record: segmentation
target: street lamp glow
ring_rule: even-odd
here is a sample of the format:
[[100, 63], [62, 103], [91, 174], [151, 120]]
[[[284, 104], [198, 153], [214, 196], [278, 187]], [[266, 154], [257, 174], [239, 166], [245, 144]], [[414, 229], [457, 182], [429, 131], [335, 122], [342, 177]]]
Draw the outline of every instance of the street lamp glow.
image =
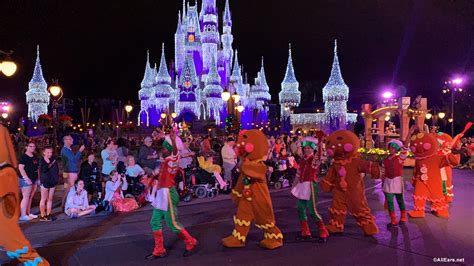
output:
[[171, 116], [174, 120], [177, 116], [177, 115], [174, 111], [171, 115]]
[[0, 64], [0, 71], [4, 73], [5, 76], [9, 77], [13, 75], [16, 71], [17, 70], [17, 66], [14, 62], [9, 60], [6, 60], [1, 63]]
[[393, 97], [393, 93], [389, 91], [387, 91], [383, 93], [382, 96], [383, 98], [388, 99], [392, 98]]
[[456, 78], [452, 80], [452, 83], [458, 85], [462, 84], [463, 83], [463, 79], [461, 78]]
[[428, 120], [432, 118], [432, 114], [431, 113], [427, 113], [425, 116], [426, 120], [427, 118]]
[[53, 97], [57, 97], [61, 94], [62, 90], [60, 86], [58, 85], [53, 85], [49, 87], [49, 91]]
[[221, 95], [222, 100], [226, 102], [227, 102], [230, 98], [231, 97], [230, 92], [229, 92], [226, 90], [224, 90]]
[[133, 108], [133, 106], [131, 105], [126, 105], [125, 107], [125, 111], [128, 113], [132, 112]]
[[390, 120], [390, 116], [386, 116], [385, 119], [385, 121], [389, 121]]
[[161, 113], [161, 118], [164, 119], [165, 119], [167, 115], [165, 114], [167, 113]]
[[444, 112], [440, 112], [439, 111], [438, 116], [440, 119], [444, 119], [446, 115]]
[[241, 105], [240, 105], [236, 107], [237, 111], [240, 113], [244, 111], [245, 107]]
[[450, 123], [451, 123], [455, 120], [453, 118], [449, 118], [448, 121]]
[[240, 95], [239, 95], [235, 92], [232, 96], [232, 97], [234, 101], [234, 103], [236, 103], [237, 104], [240, 100]]
[[3, 119], [7, 119], [9, 115], [9, 114], [5, 112], [6, 113], [2, 113], [1, 115]]

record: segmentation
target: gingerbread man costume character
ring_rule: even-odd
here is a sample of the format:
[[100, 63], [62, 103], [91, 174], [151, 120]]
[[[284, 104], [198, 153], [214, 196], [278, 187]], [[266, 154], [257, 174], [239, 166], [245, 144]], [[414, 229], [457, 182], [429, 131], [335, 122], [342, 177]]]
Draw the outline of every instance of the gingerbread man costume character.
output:
[[344, 231], [345, 218], [348, 213], [354, 216], [365, 235], [373, 235], [378, 233], [378, 228], [375, 223], [375, 219], [368, 206], [365, 194], [365, 188], [363, 180], [364, 174], [369, 173], [372, 178], [380, 178], [380, 172], [378, 164], [361, 159], [358, 151], [359, 145], [359, 139], [353, 132], [346, 130], [338, 130], [328, 136], [326, 143], [326, 149], [329, 156], [333, 158], [333, 162], [326, 177], [321, 181], [320, 186], [324, 191], [333, 193], [333, 199], [332, 204], [329, 210], [331, 217], [329, 223], [326, 227], [330, 233], [340, 233]]
[[440, 155], [438, 149], [437, 134], [419, 133], [411, 137], [410, 148], [414, 154], [415, 158], [414, 180], [413, 181], [415, 189], [413, 194], [414, 202], [414, 210], [408, 213], [411, 218], [421, 218], [425, 216], [425, 206], [427, 200], [432, 202], [431, 209], [436, 216], [447, 218], [449, 217], [448, 207], [445, 196], [443, 195], [442, 186], [441, 168], [448, 166], [453, 166], [458, 164], [459, 160], [456, 156], [452, 154], [449, 148], [444, 148]]
[[251, 222], [255, 220], [255, 226], [264, 231], [264, 240], [260, 241], [260, 246], [267, 249], [274, 249], [283, 246], [283, 236], [281, 232], [275, 224], [273, 209], [266, 179], [267, 168], [264, 161], [268, 151], [268, 144], [265, 136], [260, 130], [248, 130], [240, 132], [237, 143], [238, 154], [242, 162], [240, 169], [240, 175], [231, 196], [237, 207], [237, 212], [234, 218], [235, 227], [231, 235], [222, 240], [224, 246], [231, 248], [245, 246], [246, 237], [250, 229]]
[[19, 188], [18, 177], [16, 172], [17, 162], [9, 134], [7, 129], [0, 125], [0, 246], [4, 248], [8, 257], [12, 259], [16, 259], [26, 265], [49, 265], [49, 263], [34, 250], [22, 232], [18, 224], [19, 214]]

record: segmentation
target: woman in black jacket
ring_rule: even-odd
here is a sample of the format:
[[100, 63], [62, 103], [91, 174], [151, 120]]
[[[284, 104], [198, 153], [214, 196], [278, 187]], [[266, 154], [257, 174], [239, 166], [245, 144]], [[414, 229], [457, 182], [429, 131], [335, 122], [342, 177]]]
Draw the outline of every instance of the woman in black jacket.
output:
[[86, 190], [88, 194], [89, 200], [97, 193], [99, 200], [101, 197], [102, 188], [101, 172], [98, 165], [95, 161], [95, 155], [93, 152], [89, 152], [87, 158], [87, 160], [82, 163], [80, 168], [79, 179], [84, 181]]
[[53, 219], [51, 214], [52, 208], [52, 203], [56, 185], [58, 184], [59, 178], [59, 169], [57, 161], [55, 157], [53, 157], [53, 150], [51, 146], [45, 146], [43, 149], [43, 156], [40, 160], [39, 164], [40, 174], [41, 191], [40, 210], [40, 221], [52, 221]]

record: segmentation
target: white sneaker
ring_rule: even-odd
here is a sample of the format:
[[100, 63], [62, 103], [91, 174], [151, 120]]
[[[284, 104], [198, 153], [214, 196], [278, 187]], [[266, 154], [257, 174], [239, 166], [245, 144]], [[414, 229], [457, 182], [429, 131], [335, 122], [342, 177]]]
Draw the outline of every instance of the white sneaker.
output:
[[30, 213], [28, 216], [33, 219], [39, 218], [38, 217], [38, 215], [33, 215], [35, 214]]
[[19, 219], [19, 221], [29, 221], [33, 219], [34, 218], [29, 217], [31, 216], [26, 215], [25, 216], [21, 216]]

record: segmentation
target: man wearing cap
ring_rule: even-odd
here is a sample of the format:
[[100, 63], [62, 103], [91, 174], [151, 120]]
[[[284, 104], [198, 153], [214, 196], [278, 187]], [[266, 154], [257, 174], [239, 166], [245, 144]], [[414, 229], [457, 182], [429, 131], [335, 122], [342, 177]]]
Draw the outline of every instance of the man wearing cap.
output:
[[383, 184], [382, 189], [385, 195], [390, 217], [390, 222], [387, 227], [397, 226], [397, 218], [394, 209], [394, 198], [395, 196], [400, 210], [401, 215], [399, 223], [404, 224], [407, 220], [405, 206], [403, 196], [403, 164], [408, 155], [408, 150], [404, 148], [404, 146], [402, 142], [398, 140], [391, 140], [388, 144], [389, 156], [383, 160], [384, 171]]
[[301, 226], [301, 234], [298, 239], [306, 240], [311, 238], [311, 233], [307, 221], [307, 209], [309, 209], [310, 214], [317, 223], [319, 230], [319, 242], [326, 242], [327, 238], [329, 234], [324, 224], [322, 217], [318, 212], [316, 208], [317, 204], [318, 183], [317, 182], [318, 175], [321, 162], [316, 158], [314, 154], [317, 147], [318, 140], [312, 137], [308, 137], [302, 140], [301, 145], [303, 152], [303, 156], [300, 162], [296, 177], [298, 182], [291, 192], [298, 199], [297, 206], [298, 214]]
[[151, 260], [166, 257], [167, 252], [164, 246], [162, 227], [163, 220], [165, 220], [167, 225], [185, 244], [185, 250], [182, 256], [188, 256], [193, 254], [196, 250], [198, 243], [177, 220], [177, 205], [179, 201], [179, 196], [176, 190], [175, 179], [179, 166], [179, 157], [178, 150], [182, 148], [182, 143], [180, 139], [176, 137], [176, 133], [173, 129], [163, 142], [163, 154], [164, 160], [160, 167], [158, 179], [158, 186], [156, 194], [152, 204], [154, 208], [152, 217], [150, 222], [153, 234], [155, 245], [152, 253], [145, 258]]
[[138, 163], [144, 168], [147, 173], [150, 173], [155, 167], [159, 165], [157, 160], [158, 156], [155, 150], [152, 148], [153, 140], [151, 137], [146, 137], [144, 140], [144, 145], [141, 146], [139, 150], [138, 157]]

